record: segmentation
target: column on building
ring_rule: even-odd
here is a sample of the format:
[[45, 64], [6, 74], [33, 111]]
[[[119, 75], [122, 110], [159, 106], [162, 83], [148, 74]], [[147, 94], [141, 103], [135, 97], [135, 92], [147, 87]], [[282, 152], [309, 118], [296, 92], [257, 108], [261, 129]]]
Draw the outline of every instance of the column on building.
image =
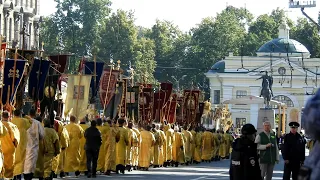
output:
[[[250, 122], [246, 122], [249, 123], [253, 124], [256, 128], [257, 126], [258, 120], [259, 104], [251, 104], [250, 107]], [[260, 93], [260, 87], [250, 87], [250, 95], [255, 96], [259, 95]]]
[[23, 20], [23, 14], [24, 10], [22, 6], [16, 6], [14, 10], [14, 35], [13, 42], [14, 42], [13, 44], [20, 48], [23, 47], [20, 45], [22, 45], [20, 32], [21, 32]]
[[[13, 33], [12, 35], [13, 30], [12, 26], [13, 20], [13, 5], [12, 1], [5, 1], [3, 5], [3, 14], [4, 18], [3, 31], [3, 36], [6, 36], [6, 38], [5, 38], [7, 42], [11, 43], [11, 41], [10, 37], [12, 38]], [[11, 25], [10, 23], [11, 21]]]
[[1, 11], [0, 16], [0, 36], [1, 34], [3, 37], [4, 33], [3, 35], [4, 30], [3, 32], [4, 24], [4, 17], [3, 13], [4, 15], [3, 11], [4, 9], [3, 8], [3, 4], [0, 4], [0, 13]]

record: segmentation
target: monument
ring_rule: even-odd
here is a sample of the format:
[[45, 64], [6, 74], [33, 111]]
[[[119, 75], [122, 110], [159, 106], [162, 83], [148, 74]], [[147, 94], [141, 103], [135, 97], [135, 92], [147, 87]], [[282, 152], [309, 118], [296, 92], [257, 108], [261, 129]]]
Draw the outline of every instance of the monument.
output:
[[267, 121], [269, 121], [271, 126], [271, 129], [275, 129], [275, 111], [272, 107], [270, 103], [271, 99], [272, 101], [273, 93], [272, 89], [273, 81], [273, 77], [268, 75], [268, 73], [266, 70], [265, 75], [264, 75], [257, 79], [256, 80], [262, 79], [262, 86], [261, 90], [260, 97], [262, 96], [264, 98], [264, 102], [265, 108], [263, 108], [259, 109], [258, 115], [257, 128], [258, 133], [261, 133], [259, 132], [263, 131], [263, 123]]

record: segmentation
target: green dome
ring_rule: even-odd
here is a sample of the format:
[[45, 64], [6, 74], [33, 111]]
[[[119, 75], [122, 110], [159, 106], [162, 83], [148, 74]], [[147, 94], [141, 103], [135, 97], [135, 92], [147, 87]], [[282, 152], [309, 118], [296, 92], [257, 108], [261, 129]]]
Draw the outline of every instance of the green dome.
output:
[[309, 53], [308, 49], [302, 44], [301, 43], [297, 41], [292, 39], [278, 38], [270, 41], [261, 46], [258, 50], [257, 53], [271, 53], [269, 52], [278, 53], [287, 53], [287, 49], [288, 49], [288, 53]]

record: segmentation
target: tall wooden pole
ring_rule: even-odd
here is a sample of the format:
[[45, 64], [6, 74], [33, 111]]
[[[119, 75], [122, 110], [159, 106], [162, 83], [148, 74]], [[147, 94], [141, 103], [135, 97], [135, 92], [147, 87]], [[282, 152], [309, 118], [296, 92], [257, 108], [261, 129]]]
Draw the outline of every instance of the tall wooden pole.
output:
[[280, 138], [281, 134], [281, 128], [282, 130], [281, 125], [281, 120], [282, 122], [281, 115], [281, 111], [282, 107], [281, 102], [278, 106], [278, 112], [279, 110], [278, 114], [279, 118], [278, 123], [278, 133], [277, 131], [278, 135], [278, 138]]

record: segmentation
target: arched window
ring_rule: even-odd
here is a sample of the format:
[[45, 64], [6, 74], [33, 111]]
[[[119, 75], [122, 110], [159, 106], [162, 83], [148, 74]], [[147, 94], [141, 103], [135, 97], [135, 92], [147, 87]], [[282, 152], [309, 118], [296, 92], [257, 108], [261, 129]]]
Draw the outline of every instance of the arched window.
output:
[[[284, 105], [285, 103], [287, 107], [294, 107], [294, 103], [293, 102], [289, 97], [283, 95], [280, 95], [273, 97], [273, 100], [284, 103]], [[278, 107], [279, 106], [275, 105], [272, 107], [277, 109]]]

